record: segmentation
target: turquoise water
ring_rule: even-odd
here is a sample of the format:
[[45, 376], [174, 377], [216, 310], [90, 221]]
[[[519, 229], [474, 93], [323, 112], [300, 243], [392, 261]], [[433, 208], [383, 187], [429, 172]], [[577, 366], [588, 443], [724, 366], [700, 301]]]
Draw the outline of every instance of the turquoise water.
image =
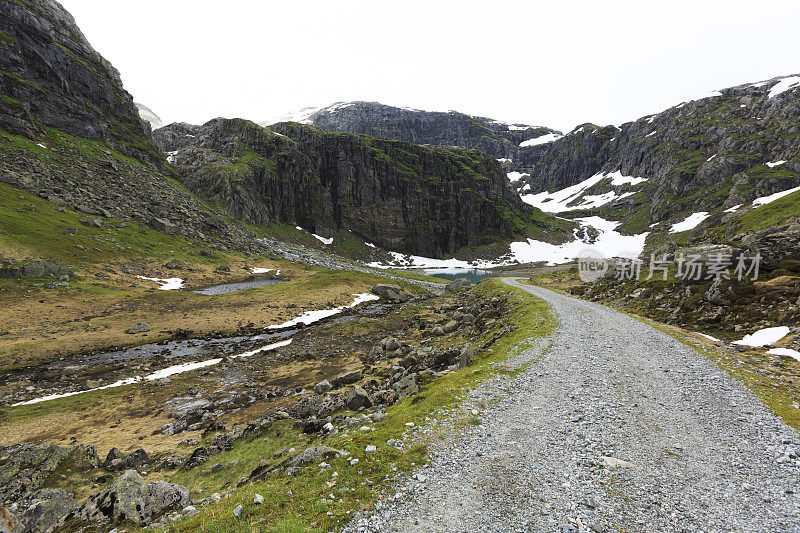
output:
[[476, 283], [485, 278], [496, 275], [493, 272], [485, 270], [477, 269], [459, 268], [449, 267], [447, 268], [435, 268], [421, 269], [420, 272], [426, 275], [433, 276], [445, 279], [454, 280], [464, 278], [468, 279], [471, 283]]

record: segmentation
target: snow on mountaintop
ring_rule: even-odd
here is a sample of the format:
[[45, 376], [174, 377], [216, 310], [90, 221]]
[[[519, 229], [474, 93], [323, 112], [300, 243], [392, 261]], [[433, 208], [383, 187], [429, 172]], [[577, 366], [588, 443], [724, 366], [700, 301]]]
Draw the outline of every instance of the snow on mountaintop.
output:
[[614, 201], [633, 195], [634, 193], [629, 191], [618, 195], [615, 191], [611, 191], [596, 195], [584, 195], [585, 192], [607, 178], [611, 178], [610, 185], [615, 187], [623, 185], [638, 185], [647, 180], [647, 178], [624, 176], [619, 170], [608, 174], [600, 172], [579, 183], [551, 193], [547, 191], [534, 194], [522, 194], [521, 199], [526, 203], [546, 212], [553, 213], [562, 212], [600, 207]]
[[313, 122], [311, 118], [314, 114], [323, 111], [332, 112], [355, 105], [355, 102], [338, 102], [327, 106], [321, 107], [308, 106], [295, 111], [284, 113], [265, 121], [257, 123], [262, 126], [267, 126], [282, 122], [292, 122], [304, 124], [312, 124]]

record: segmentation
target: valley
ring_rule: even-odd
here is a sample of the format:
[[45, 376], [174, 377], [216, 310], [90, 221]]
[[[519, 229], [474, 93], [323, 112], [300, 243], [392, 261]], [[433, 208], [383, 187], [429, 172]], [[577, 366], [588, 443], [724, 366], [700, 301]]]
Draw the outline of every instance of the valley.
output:
[[800, 241], [800, 75], [786, 75], [724, 88], [620, 125], [581, 124], [569, 131], [452, 111], [429, 111], [354, 99], [265, 119], [256, 112], [193, 123], [162, 121], [151, 102], [135, 103], [116, 68], [94, 48], [65, 7], [53, 0], [0, 0], [0, 532], [379, 531], [800, 531]]

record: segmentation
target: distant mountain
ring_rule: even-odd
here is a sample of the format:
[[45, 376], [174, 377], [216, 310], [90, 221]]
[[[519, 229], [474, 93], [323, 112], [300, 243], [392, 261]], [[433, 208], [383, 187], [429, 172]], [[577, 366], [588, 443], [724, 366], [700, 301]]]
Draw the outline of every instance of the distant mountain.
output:
[[138, 102], [134, 102], [134, 103], [138, 110], [140, 118], [150, 124], [151, 129], [154, 130], [164, 126], [163, 122], [159, 116], [148, 107]]
[[[616, 127], [585, 124], [553, 142], [521, 150], [515, 162], [525, 173], [516, 176], [515, 185], [526, 202], [551, 212], [568, 212], [572, 216], [598, 215], [622, 222], [621, 229], [630, 233], [649, 232], [648, 248], [671, 248], [689, 243], [725, 243], [758, 240], [758, 235], [747, 236], [750, 231], [777, 231], [800, 221], [800, 75], [792, 75], [728, 88]], [[799, 244], [791, 250], [786, 250], [787, 257], [800, 258]], [[754, 224], [756, 218], [770, 222]]]
[[466, 246], [484, 245], [526, 237], [550, 229], [553, 238], [569, 235], [554, 228], [554, 219], [522, 203], [498, 161], [477, 150], [419, 145], [362, 135], [331, 133], [310, 125], [282, 123], [265, 128], [241, 119], [215, 119], [202, 126], [173, 124], [154, 131], [156, 142], [171, 160], [188, 189], [247, 223], [267, 225], [274, 222], [297, 225], [323, 236], [346, 230], [385, 249], [437, 258], [452, 254]]
[[260, 124], [267, 125], [282, 121], [289, 121], [315, 125], [323, 130], [348, 133], [363, 134], [417, 144], [448, 146], [480, 150], [495, 158], [515, 160], [521, 147], [552, 141], [561, 136], [561, 132], [545, 127], [520, 124], [509, 124], [488, 118], [468, 115], [454, 111], [444, 112], [434, 112], [408, 108], [395, 107], [373, 102], [339, 102], [324, 108], [308, 108]]

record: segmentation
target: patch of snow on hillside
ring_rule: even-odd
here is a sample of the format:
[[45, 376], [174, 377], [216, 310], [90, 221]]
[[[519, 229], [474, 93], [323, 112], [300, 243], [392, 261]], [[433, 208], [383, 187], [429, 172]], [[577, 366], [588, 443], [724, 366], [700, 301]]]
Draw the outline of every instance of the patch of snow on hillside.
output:
[[511, 159], [507, 158], [498, 158], [497, 161], [501, 163], [512, 163], [513, 161]]
[[669, 232], [670, 233], [677, 233], [693, 229], [710, 216], [708, 212], [700, 212], [689, 215], [687, 218], [680, 222], [673, 224]]
[[753, 347], [757, 347], [774, 344], [790, 333], [790, 328], [786, 326], [782, 326], [776, 327], [762, 329], [755, 332], [753, 334], [747, 335], [742, 339], [738, 341], [734, 341], [733, 344]]
[[594, 216], [575, 219], [583, 226], [591, 226], [598, 230], [599, 234], [594, 243], [589, 245], [580, 240], [576, 235], [575, 240], [560, 245], [556, 245], [531, 239], [521, 242], [515, 242], [510, 245], [513, 259], [522, 263], [545, 261], [551, 264], [562, 264], [570, 261], [587, 251], [591, 251], [600, 256], [609, 258], [614, 257], [635, 258], [639, 256], [644, 248], [647, 232], [637, 235], [623, 235], [616, 231], [621, 222], [604, 220], [600, 217]]
[[611, 185], [614, 186], [619, 186], [627, 184], [632, 185], [637, 185], [644, 182], [649, 178], [626, 176], [622, 176], [621, 170], [617, 170], [617, 171], [610, 173], [605, 176], [612, 178]]
[[527, 173], [521, 173], [517, 171], [511, 171], [513, 172], [508, 172], [507, 175], [508, 179], [513, 183], [518, 181], [524, 177], [528, 177], [531, 175]]
[[770, 88], [768, 95], [770, 99], [796, 87], [800, 84], [800, 76], [789, 76], [781, 80]]
[[519, 147], [528, 147], [540, 145], [555, 141], [564, 136], [556, 133], [549, 133], [539, 137], [527, 140], [520, 143]]
[[718, 154], [713, 154], [713, 155], [709, 157], [706, 161], [709, 162], [713, 160], [717, 155]]
[[780, 161], [772, 162], [767, 162], [766, 165], [767, 166], [770, 168], [776, 167], [777, 166], [782, 165], [788, 161], [784, 160], [778, 160]]
[[721, 340], [712, 336], [698, 332], [695, 333], [705, 338], [714, 342], [722, 344], [721, 343], [723, 342]]
[[312, 234], [312, 236], [321, 242], [326, 245], [329, 245], [333, 243], [333, 237], [329, 238], [325, 238], [317, 234]]
[[164, 279], [160, 278], [154, 278], [142, 276], [137, 276], [137, 278], [149, 281], [160, 283], [159, 290], [173, 290], [182, 289], [184, 281], [180, 278], [168, 278]]
[[776, 355], [787, 356], [795, 359], [796, 360], [800, 361], [800, 351], [795, 350], [786, 348], [774, 348], [767, 351], [767, 354], [772, 355]]
[[758, 198], [753, 201], [753, 206], [759, 206], [768, 204], [783, 197], [798, 191], [800, 191], [800, 187], [795, 187], [787, 190], [763, 197]]
[[726, 213], [732, 213], [738, 210], [743, 204], [738, 204], [736, 205], [731, 207], [723, 211]]
[[523, 201], [546, 212], [558, 212], [580, 209], [583, 207], [577, 206], [569, 207], [568, 204], [580, 197], [586, 190], [603, 180], [605, 177], [601, 172], [579, 183], [552, 193], [546, 191], [539, 193], [522, 197]]
[[300, 324], [307, 325], [317, 322], [323, 319], [340, 313], [347, 308], [352, 308], [365, 302], [379, 300], [378, 296], [368, 293], [358, 294], [352, 303], [334, 308], [318, 310], [307, 311], [295, 318], [281, 324], [271, 325], [267, 329], [283, 329], [296, 326]]

